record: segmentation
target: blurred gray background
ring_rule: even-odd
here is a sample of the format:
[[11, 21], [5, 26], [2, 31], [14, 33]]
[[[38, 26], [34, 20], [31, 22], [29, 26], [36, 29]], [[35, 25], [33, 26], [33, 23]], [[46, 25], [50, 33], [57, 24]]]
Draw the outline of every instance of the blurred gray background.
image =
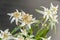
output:
[[[60, 13], [59, 14], [60, 10], [60, 0], [0, 0], [0, 29], [4, 30], [8, 28], [11, 30], [16, 26], [15, 23], [11, 24], [10, 25], [9, 16], [7, 16], [7, 13], [10, 13], [15, 11], [15, 9], [18, 9], [20, 11], [22, 9], [24, 11], [34, 15], [34, 17], [37, 16], [35, 17], [40, 17], [41, 15], [36, 12], [35, 9], [40, 8], [40, 6], [44, 6], [49, 8], [50, 6], [51, 1], [56, 7], [57, 3], [59, 6], [58, 14], [59, 16], [58, 18], [60, 23]], [[60, 27], [59, 23], [60, 24], [59, 22], [57, 25], [57, 33], [55, 35], [54, 32], [51, 32], [48, 34], [52, 36], [52, 40], [60, 40], [60, 29], [59, 25]]]

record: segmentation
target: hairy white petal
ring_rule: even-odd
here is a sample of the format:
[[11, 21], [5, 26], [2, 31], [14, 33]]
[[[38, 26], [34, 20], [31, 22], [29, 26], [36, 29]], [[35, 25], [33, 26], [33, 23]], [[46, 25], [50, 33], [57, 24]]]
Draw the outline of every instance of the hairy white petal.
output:
[[7, 29], [3, 32], [8, 33], [9, 29]]
[[48, 40], [52, 39], [51, 38], [51, 36], [49, 36]]
[[37, 12], [43, 14], [44, 14], [44, 12], [40, 10], [36, 9]]
[[29, 23], [28, 25], [29, 29], [31, 29], [31, 25]]
[[11, 23], [14, 22], [15, 18], [12, 18]]
[[16, 8], [16, 12], [20, 12], [17, 10]]
[[18, 19], [14, 20], [16, 21], [16, 25], [18, 25]]
[[19, 26], [24, 26], [25, 24], [23, 21], [22, 24]]

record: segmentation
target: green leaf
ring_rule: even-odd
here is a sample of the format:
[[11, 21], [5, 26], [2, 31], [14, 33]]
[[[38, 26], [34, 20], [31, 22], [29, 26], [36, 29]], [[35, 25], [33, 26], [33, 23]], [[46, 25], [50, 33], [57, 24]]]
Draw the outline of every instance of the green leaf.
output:
[[29, 31], [30, 34], [34, 33], [33, 32], [32, 27]]
[[1, 37], [0, 40], [2, 40]]
[[42, 30], [38, 30], [37, 35], [36, 33], [36, 38], [39, 39], [41, 38], [39, 37], [45, 37], [47, 34], [49, 30], [49, 28], [47, 27], [43, 28]]

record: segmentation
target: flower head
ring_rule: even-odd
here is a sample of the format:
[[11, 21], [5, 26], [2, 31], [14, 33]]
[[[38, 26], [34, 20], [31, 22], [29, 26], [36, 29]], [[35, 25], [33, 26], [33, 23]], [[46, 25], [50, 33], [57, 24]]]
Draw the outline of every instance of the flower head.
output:
[[15, 19], [16, 25], [18, 25], [18, 22], [21, 18], [21, 12], [19, 12], [16, 8], [16, 12], [6, 14], [10, 16], [10, 20], [12, 17], [11, 23], [14, 22]]
[[58, 9], [58, 5], [56, 6], [54, 6], [51, 2], [50, 10], [55, 14], [56, 14]]
[[1, 36], [2, 40], [6, 40], [11, 39], [11, 36], [10, 32], [7, 31], [10, 29], [6, 29], [5, 31], [0, 30], [1, 34], [0, 32], [0, 38]]
[[43, 6], [40, 7], [44, 8], [44, 11], [43, 11], [36, 9], [36, 11], [42, 14], [43, 14], [43, 18], [46, 18], [46, 21], [50, 18], [54, 17], [52, 15], [51, 9], [50, 11], [48, 8], [47, 8]]
[[31, 24], [38, 22], [36, 21], [38, 20], [34, 20], [36, 19], [31, 16], [33, 15], [26, 14], [23, 10], [22, 13], [22, 20], [21, 18], [22, 22], [22, 25], [21, 26], [27, 25], [30, 29], [31, 27], [30, 28]]

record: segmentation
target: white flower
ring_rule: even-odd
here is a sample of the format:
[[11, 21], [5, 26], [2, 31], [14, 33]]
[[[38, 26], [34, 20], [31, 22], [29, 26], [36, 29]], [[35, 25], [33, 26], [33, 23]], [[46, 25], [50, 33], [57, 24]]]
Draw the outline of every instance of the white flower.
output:
[[58, 9], [58, 5], [56, 6], [54, 6], [51, 2], [50, 10], [54, 13], [52, 14], [56, 14]]
[[55, 6], [51, 3], [51, 5], [50, 9], [53, 15], [52, 14], [53, 17], [49, 20], [51, 24], [51, 29], [54, 27], [57, 22], [58, 24], [58, 18], [57, 20], [58, 15], [55, 14], [57, 14], [58, 6], [59, 5]]
[[22, 20], [21, 24], [22, 22], [21, 26], [25, 26], [26, 25], [30, 28], [31, 28], [31, 24], [36, 23], [38, 21], [34, 19], [36, 18], [31, 17], [33, 16], [28, 14], [26, 14], [23, 10], [22, 13]]
[[20, 34], [27, 36], [28, 34], [26, 30], [27, 29], [23, 29], [23, 31], [21, 28], [21, 32], [23, 33]]
[[27, 37], [26, 40], [37, 40], [33, 38], [35, 36], [31, 35]]
[[0, 38], [2, 38], [2, 40], [6, 40], [11, 39], [11, 35], [10, 32], [7, 31], [10, 29], [6, 29], [5, 31], [0, 30], [1, 34], [0, 32]]
[[42, 38], [42, 40], [51, 40], [51, 36], [47, 38]]
[[[18, 22], [21, 18], [21, 12], [19, 12], [16, 8], [16, 12], [6, 14], [10, 16], [11, 22], [11, 23], [14, 22], [15, 19], [16, 25], [18, 25]], [[11, 18], [12, 18], [12, 19], [11, 20]]]
[[[52, 2], [51, 5], [50, 9], [47, 8], [43, 6], [40, 7], [44, 8], [44, 11], [43, 11], [36, 9], [36, 11], [43, 14], [43, 18], [46, 18], [46, 22], [48, 19], [55, 22], [57, 22], [57, 18], [56, 20], [57, 16], [56, 15], [58, 8], [58, 4], [55, 8], [55, 6], [53, 6]], [[51, 19], [52, 19], [53, 20], [51, 20]]]
[[57, 23], [58, 23], [58, 18], [57, 20], [58, 15], [53, 15], [52, 19], [51, 20], [52, 22]]
[[51, 25], [51, 29], [55, 28], [55, 31], [56, 29], [55, 25], [56, 27], [56, 23], [58, 23], [58, 18], [57, 20], [58, 15], [54, 15], [52, 19], [50, 20], [49, 20]]
[[51, 9], [50, 11], [48, 8], [42, 6], [40, 7], [44, 8], [44, 11], [43, 11], [36, 9], [36, 11], [43, 14], [43, 18], [46, 18], [46, 21], [50, 18], [54, 17], [52, 15]]
[[24, 37], [22, 36], [18, 36], [18, 37], [14, 39], [18, 40], [24, 40]]

